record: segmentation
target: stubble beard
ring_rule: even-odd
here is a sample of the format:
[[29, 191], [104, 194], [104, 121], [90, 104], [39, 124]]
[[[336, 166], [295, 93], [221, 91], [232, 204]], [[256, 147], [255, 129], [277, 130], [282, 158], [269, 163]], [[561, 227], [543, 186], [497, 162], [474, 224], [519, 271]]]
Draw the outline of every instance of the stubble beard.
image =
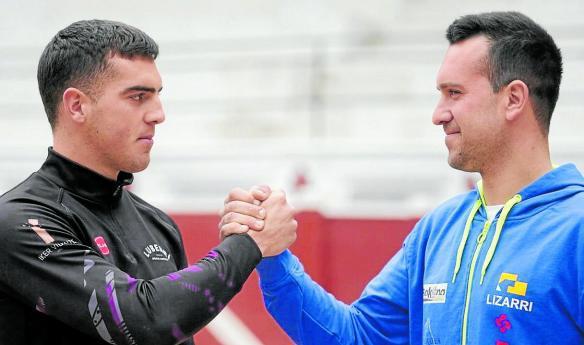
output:
[[448, 160], [448, 164], [453, 168], [457, 170], [468, 172], [480, 172], [480, 163], [476, 157], [481, 157], [481, 153], [475, 148], [467, 148], [466, 150], [461, 147], [459, 148], [454, 148], [449, 150]]

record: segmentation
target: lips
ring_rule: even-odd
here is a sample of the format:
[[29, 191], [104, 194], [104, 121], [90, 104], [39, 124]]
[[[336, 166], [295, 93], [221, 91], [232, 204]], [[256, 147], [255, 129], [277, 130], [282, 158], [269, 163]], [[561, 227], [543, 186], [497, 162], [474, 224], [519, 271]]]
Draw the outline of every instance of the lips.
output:
[[153, 146], [154, 142], [153, 137], [155, 136], [153, 135], [143, 135], [138, 138], [137, 142], [141, 144], [145, 145], [149, 148]]
[[446, 135], [456, 134], [460, 133], [460, 129], [457, 128], [444, 126], [443, 128]]
[[443, 127], [445, 135], [445, 143], [446, 145], [449, 149], [453, 147], [460, 137], [460, 129], [456, 126], [445, 126], [447, 125], [443, 126]]

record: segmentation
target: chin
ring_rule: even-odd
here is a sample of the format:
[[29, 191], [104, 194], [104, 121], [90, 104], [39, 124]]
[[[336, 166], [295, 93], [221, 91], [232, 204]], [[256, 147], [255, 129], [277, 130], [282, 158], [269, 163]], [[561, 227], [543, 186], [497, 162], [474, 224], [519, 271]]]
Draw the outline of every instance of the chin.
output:
[[129, 173], [136, 173], [140, 172], [144, 170], [149, 166], [150, 160], [151, 159], [146, 159], [148, 160], [138, 162], [134, 162], [131, 164], [125, 169], [123, 170]]
[[457, 170], [465, 171], [469, 171], [464, 159], [460, 153], [450, 153], [448, 157], [448, 164], [453, 168]]
[[479, 170], [476, 165], [460, 156], [452, 157], [449, 156], [448, 160], [448, 164], [453, 168], [461, 171], [474, 173], [475, 172], [479, 172]]

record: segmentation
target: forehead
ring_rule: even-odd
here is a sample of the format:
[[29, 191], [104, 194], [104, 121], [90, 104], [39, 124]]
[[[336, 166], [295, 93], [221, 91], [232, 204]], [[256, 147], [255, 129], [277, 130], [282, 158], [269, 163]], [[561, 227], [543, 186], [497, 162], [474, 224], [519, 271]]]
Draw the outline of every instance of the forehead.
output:
[[135, 86], [141, 86], [159, 89], [162, 85], [162, 80], [154, 60], [147, 57], [135, 56], [131, 58], [120, 57], [116, 55], [108, 59], [108, 77], [104, 84], [113, 87], [125, 88]]
[[449, 46], [437, 76], [437, 84], [454, 83], [461, 84], [477, 78], [486, 77], [486, 67], [488, 50], [490, 45], [488, 39], [483, 36], [476, 36], [456, 43]]

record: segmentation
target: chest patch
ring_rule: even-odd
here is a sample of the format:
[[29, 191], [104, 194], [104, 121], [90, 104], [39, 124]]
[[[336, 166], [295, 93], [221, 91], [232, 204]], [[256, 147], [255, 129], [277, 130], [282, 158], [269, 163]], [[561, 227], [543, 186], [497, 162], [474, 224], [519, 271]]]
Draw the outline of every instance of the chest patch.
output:
[[447, 283], [441, 283], [437, 284], [423, 284], [423, 303], [426, 304], [438, 303], [442, 303], [442, 304], [446, 302], [446, 296], [448, 285]]
[[171, 256], [168, 250], [164, 249], [163, 247], [158, 244], [149, 244], [144, 248], [143, 253], [146, 257], [153, 261], [169, 261], [171, 257]]

